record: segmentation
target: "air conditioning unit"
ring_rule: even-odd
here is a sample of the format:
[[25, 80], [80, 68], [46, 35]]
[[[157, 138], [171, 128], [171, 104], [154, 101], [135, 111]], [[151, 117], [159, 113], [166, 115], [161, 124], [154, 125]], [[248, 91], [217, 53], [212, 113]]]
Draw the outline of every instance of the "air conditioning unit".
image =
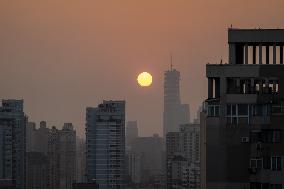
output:
[[241, 137], [241, 142], [244, 143], [248, 143], [249, 141], [249, 137]]

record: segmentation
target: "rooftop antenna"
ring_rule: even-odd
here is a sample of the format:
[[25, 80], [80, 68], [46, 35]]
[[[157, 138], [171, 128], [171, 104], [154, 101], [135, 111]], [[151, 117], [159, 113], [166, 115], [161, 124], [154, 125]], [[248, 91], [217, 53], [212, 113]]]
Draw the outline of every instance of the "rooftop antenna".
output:
[[170, 53], [171, 62], [170, 67], [172, 72], [173, 66], [173, 62], [172, 53]]

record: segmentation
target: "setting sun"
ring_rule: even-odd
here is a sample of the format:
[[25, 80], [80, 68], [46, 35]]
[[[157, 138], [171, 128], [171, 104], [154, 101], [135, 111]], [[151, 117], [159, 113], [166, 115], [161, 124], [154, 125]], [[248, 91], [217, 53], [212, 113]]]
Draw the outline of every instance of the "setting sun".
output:
[[139, 74], [137, 78], [138, 84], [143, 87], [146, 87], [151, 85], [152, 83], [152, 75], [147, 72], [143, 72]]

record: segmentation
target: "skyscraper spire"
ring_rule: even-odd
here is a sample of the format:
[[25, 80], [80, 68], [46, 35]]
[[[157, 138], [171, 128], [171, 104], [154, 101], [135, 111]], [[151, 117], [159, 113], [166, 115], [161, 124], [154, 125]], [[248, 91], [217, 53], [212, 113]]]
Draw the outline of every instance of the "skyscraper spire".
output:
[[173, 64], [173, 60], [172, 53], [170, 53], [171, 62], [170, 65], [170, 69], [172, 72]]

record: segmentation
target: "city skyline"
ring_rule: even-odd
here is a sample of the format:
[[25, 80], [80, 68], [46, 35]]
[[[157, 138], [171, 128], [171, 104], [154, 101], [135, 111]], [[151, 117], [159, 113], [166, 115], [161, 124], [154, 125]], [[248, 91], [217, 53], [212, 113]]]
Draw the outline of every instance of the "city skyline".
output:
[[[180, 71], [182, 76], [181, 85], [181, 95], [182, 101], [191, 105], [191, 118], [195, 118], [195, 113], [207, 93], [205, 74], [205, 63], [212, 63], [227, 62], [226, 37], [227, 28], [231, 26], [242, 28], [284, 28], [283, 18], [284, 14], [282, 10], [283, 2], [279, 0], [271, 1], [252, 1], [244, 3], [240, 1], [227, 1], [223, 0], [203, 2], [181, 1], [122, 1], [108, 1], [78, 2], [56, 1], [40, 2], [31, 0], [23, 2], [14, 3], [10, 1], [1, 1], [0, 32], [0, 38], [2, 42], [0, 46], [0, 67], [2, 71], [0, 76], [1, 98], [6, 99], [25, 99], [25, 111], [32, 121], [38, 122], [45, 119], [49, 126], [55, 125], [59, 126], [66, 122], [72, 122], [80, 136], [84, 136], [84, 110], [86, 106], [94, 106], [103, 100], [114, 99], [126, 99], [126, 120], [138, 120], [141, 136], [149, 136], [156, 132], [162, 135], [162, 118], [163, 102], [161, 98], [163, 87], [163, 73], [170, 68], [170, 55], [172, 51], [174, 67]], [[136, 76], [143, 71], [149, 71], [153, 76], [153, 85], [145, 90], [136, 85]], [[101, 84], [101, 79], [96, 78], [103, 78], [104, 84]]]
[[284, 0], [265, 0], [245, 1], [227, 0], [205, 1], [181, 0], [87, 0], [83, 1], [53, 0], [44, 1], [32, 0], [19, 1], [2, 0], [0, 6], [0, 189], [198, 189], [284, 189], [284, 135], [283, 131], [284, 113]]

